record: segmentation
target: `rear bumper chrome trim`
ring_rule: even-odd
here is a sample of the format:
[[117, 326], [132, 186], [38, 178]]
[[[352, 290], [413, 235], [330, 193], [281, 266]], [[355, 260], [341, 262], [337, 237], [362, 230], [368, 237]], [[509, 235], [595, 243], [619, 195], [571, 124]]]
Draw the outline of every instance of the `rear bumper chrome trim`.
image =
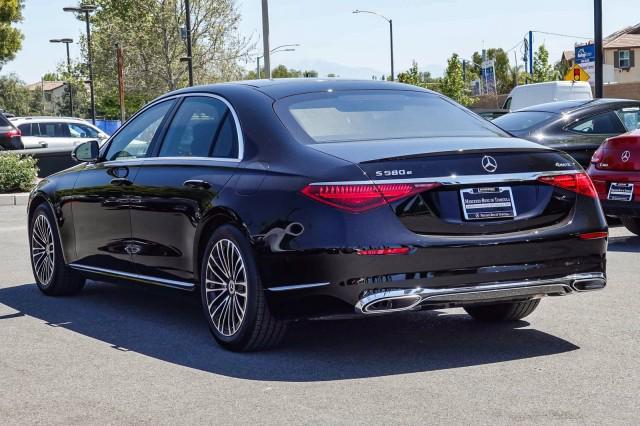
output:
[[421, 288], [385, 290], [366, 295], [355, 304], [356, 312], [364, 314], [374, 314], [409, 310], [422, 305], [436, 305], [451, 304], [460, 306], [469, 304], [523, 298], [538, 298], [546, 296], [560, 296], [574, 293], [601, 289], [606, 286], [606, 276], [602, 273], [579, 273], [560, 278], [509, 282], [500, 282], [454, 288]]
[[68, 266], [76, 270], [98, 274], [118, 278], [169, 287], [184, 290], [192, 290], [195, 288], [195, 284], [186, 282], [171, 280], [149, 276], [118, 271], [104, 268], [82, 265], [71, 263]]
[[517, 182], [534, 181], [543, 176], [549, 176], [569, 174], [579, 172], [579, 170], [571, 169], [564, 170], [502, 174], [472, 175], [464, 175], [460, 176], [454, 175], [437, 177], [417, 178], [387, 179], [355, 181], [323, 182], [311, 183], [310, 185], [342, 185], [369, 184], [373, 183], [378, 184], [424, 183], [438, 183], [446, 185], [479, 184], [501, 182]]

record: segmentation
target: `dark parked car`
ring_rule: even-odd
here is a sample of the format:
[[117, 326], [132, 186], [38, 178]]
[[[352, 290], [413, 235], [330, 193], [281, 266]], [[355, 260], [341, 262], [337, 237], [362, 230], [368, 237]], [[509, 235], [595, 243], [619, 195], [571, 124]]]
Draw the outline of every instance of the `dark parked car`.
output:
[[568, 155], [530, 142], [512, 138], [494, 125], [436, 93], [408, 85], [387, 82], [298, 80], [253, 81], [190, 88], [167, 94], [144, 107], [99, 149], [96, 142], [86, 142], [75, 149], [74, 156], [86, 162], [42, 180], [31, 194], [28, 210], [33, 271], [39, 288], [48, 296], [79, 292], [87, 277], [136, 281], [200, 292], [209, 329], [220, 344], [234, 350], [256, 350], [279, 342], [288, 319], [343, 314], [370, 315], [411, 310], [462, 307], [474, 318], [491, 321], [517, 320], [534, 311], [540, 298], [604, 288], [607, 226], [590, 179]]
[[597, 99], [591, 100], [566, 101], [542, 104], [522, 109], [495, 119], [493, 123], [516, 136], [567, 152], [572, 156], [586, 169], [589, 165], [592, 155], [602, 142], [606, 139], [638, 128], [640, 123], [640, 101], [613, 99]]
[[488, 120], [493, 120], [506, 114], [509, 113], [509, 109], [489, 108], [479, 108], [471, 107], [470, 109], [477, 114], [484, 118]]
[[0, 150], [14, 150], [23, 149], [23, 145], [21, 139], [21, 132], [0, 112]]

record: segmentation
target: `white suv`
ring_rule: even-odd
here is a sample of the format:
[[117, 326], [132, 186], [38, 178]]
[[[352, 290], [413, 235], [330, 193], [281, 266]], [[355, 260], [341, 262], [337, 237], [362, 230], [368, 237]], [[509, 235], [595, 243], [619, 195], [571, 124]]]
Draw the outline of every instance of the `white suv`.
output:
[[58, 117], [15, 117], [9, 119], [13, 125], [17, 127], [21, 132], [23, 145], [25, 149], [38, 148], [69, 148], [89, 140], [98, 140], [100, 145], [110, 136], [95, 126], [82, 119]]

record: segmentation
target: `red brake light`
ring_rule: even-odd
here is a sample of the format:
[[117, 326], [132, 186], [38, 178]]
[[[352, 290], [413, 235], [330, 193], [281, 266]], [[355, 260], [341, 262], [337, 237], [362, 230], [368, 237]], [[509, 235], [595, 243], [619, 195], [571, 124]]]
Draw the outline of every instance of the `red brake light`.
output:
[[538, 181], [583, 195], [593, 198], [597, 198], [597, 193], [589, 176], [585, 172], [579, 173], [538, 177]]
[[21, 136], [21, 131], [18, 129], [13, 129], [6, 133], [7, 136], [12, 137]]
[[608, 236], [608, 232], [604, 231], [602, 232], [594, 232], [579, 234], [579, 238], [583, 240], [589, 240], [607, 238]]
[[322, 203], [336, 208], [354, 213], [363, 212], [423, 191], [430, 190], [440, 185], [437, 183], [415, 184], [410, 183], [390, 184], [377, 184], [314, 184], [308, 185], [300, 191], [308, 197]]
[[396, 247], [392, 248], [375, 249], [361, 250], [357, 250], [357, 255], [365, 255], [369, 256], [374, 255], [391, 255], [408, 254], [411, 250], [407, 247]]

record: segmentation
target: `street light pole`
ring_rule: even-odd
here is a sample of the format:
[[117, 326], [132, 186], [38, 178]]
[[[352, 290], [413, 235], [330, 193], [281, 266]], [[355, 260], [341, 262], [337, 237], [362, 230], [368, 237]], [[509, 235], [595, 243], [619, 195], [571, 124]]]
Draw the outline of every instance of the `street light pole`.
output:
[[595, 65], [595, 98], [603, 98], [603, 56], [602, 17], [602, 0], [594, 0], [594, 31]]
[[265, 75], [267, 79], [271, 78], [270, 52], [269, 39], [269, 28], [268, 5], [268, 0], [262, 0], [262, 15], [263, 37], [263, 52], [265, 71]]
[[69, 99], [70, 115], [72, 116], [74, 115], [73, 106], [73, 88], [70, 80], [71, 78], [72, 71], [71, 67], [70, 52], [69, 44], [73, 43], [73, 39], [69, 38], [65, 38], [61, 39], [51, 39], [50, 42], [53, 43], [63, 43], [66, 45], [67, 65], [68, 76], [69, 80], [67, 84], [69, 88]]
[[[288, 48], [291, 47], [298, 47], [301, 45], [297, 44], [284, 44], [286, 45], [281, 45], [274, 48], [270, 50], [270, 54], [272, 54], [280, 52], [286, 52], [295, 51], [295, 48]], [[260, 60], [265, 56], [261, 55], [256, 58], [257, 62], [257, 68], [256, 70], [257, 78], [260, 79]]]
[[96, 10], [98, 6], [90, 5], [86, 5], [82, 5], [73, 7], [63, 7], [63, 12], [84, 13], [86, 25], [87, 41], [87, 55], [89, 76], [91, 107], [91, 114], [92, 122], [95, 126], [96, 120], [95, 97], [95, 91], [93, 74], [91, 41], [90, 20], [90, 13]]
[[190, 5], [189, 0], [185, 0], [186, 24], [186, 31], [187, 35], [186, 39], [187, 47], [188, 76], [189, 80], [189, 87], [193, 86], [193, 69], [192, 46], [191, 21], [190, 12]]
[[366, 13], [375, 15], [385, 20], [389, 23], [390, 37], [390, 56], [391, 70], [390, 81], [394, 81], [394, 63], [393, 40], [393, 25], [392, 20], [383, 15], [372, 11], [360, 10], [355, 10], [351, 13], [357, 14], [362, 13]]

